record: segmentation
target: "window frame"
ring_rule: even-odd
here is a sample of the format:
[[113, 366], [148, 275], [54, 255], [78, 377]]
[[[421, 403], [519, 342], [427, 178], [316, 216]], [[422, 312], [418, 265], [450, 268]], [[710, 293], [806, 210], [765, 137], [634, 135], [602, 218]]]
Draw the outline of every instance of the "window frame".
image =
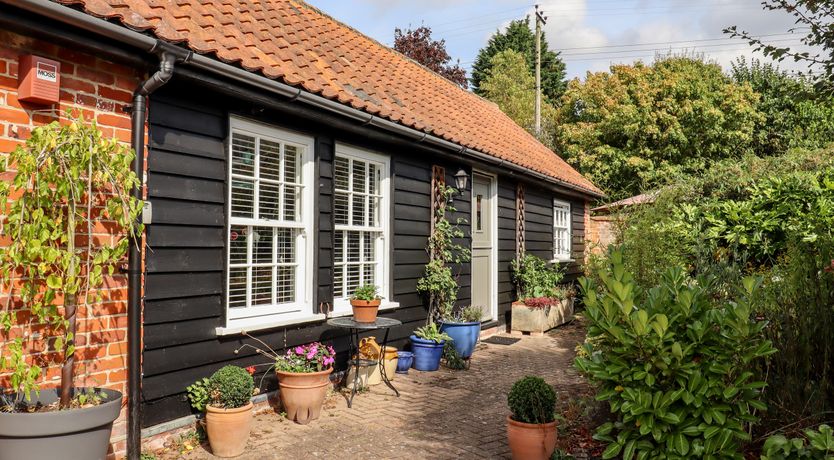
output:
[[[226, 218], [225, 235], [225, 282], [224, 286], [225, 322], [227, 329], [256, 329], [281, 321], [302, 320], [313, 316], [312, 293], [315, 264], [313, 242], [313, 206], [315, 183], [315, 160], [314, 141], [312, 137], [284, 129], [277, 126], [250, 120], [232, 115], [229, 120], [229, 133], [226, 146], [227, 162]], [[276, 229], [294, 229], [297, 233], [295, 240], [295, 301], [287, 303], [275, 303], [237, 308], [230, 308], [231, 254], [230, 238], [232, 226], [270, 227]], [[258, 177], [259, 162], [255, 161], [253, 175], [254, 181], [252, 218], [232, 217], [233, 169], [233, 137], [236, 133], [280, 143], [282, 155], [286, 143], [300, 149], [297, 167], [301, 191], [296, 205], [301, 219], [297, 222], [284, 220], [284, 202], [278, 201], [280, 220], [260, 219], [255, 208], [258, 182], [263, 178]], [[251, 298], [253, 287], [251, 278], [247, 276], [247, 299]], [[286, 184], [282, 166], [280, 184]], [[251, 253], [252, 242], [248, 242], [247, 254]], [[260, 156], [260, 144], [256, 155]], [[277, 282], [277, 278], [273, 277], [273, 283]]]
[[[377, 244], [377, 251], [379, 262], [376, 268], [375, 275], [383, 302], [382, 308], [392, 308], [398, 305], [391, 300], [392, 291], [390, 278], [391, 254], [391, 230], [392, 226], [390, 204], [392, 188], [390, 178], [391, 156], [340, 143], [336, 143], [334, 155], [333, 178], [334, 187], [333, 200], [334, 225], [333, 230], [334, 245], [337, 231], [368, 231], [372, 229], [382, 231]], [[351, 158], [376, 164], [380, 172], [379, 193], [380, 197], [379, 210], [379, 224], [376, 228], [335, 223], [336, 177], [335, 161], [337, 157]], [[338, 315], [352, 311], [349, 300], [349, 293], [345, 292], [345, 297], [335, 297], [335, 275], [330, 291], [333, 296], [333, 314]], [[352, 215], [352, 208], [349, 200], [348, 205], [348, 216]], [[336, 262], [334, 255], [333, 264], [335, 270]]]
[[[568, 262], [572, 261], [572, 239], [573, 235], [572, 222], [572, 206], [570, 202], [554, 198], [553, 201], [553, 222], [552, 226], [553, 230], [553, 262]], [[565, 242], [567, 246], [567, 253], [557, 253], [559, 246], [557, 240], [557, 230], [566, 230]], [[557, 211], [566, 212], [566, 226], [559, 226], [557, 222]]]

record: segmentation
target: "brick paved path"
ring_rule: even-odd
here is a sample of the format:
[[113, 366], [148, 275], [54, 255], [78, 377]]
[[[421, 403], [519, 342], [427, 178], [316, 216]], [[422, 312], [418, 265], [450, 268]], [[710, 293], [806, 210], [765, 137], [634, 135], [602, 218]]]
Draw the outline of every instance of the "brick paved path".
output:
[[[576, 394], [584, 388], [583, 381], [572, 367], [575, 346], [584, 338], [584, 329], [574, 323], [554, 330], [544, 337], [523, 337], [521, 341], [509, 346], [480, 343], [469, 370], [454, 371], [443, 368], [436, 372], [419, 372], [412, 369], [408, 375], [397, 375], [394, 381], [402, 396], [398, 398], [383, 384], [371, 387], [369, 392], [356, 394], [352, 410], [348, 409], [343, 395], [335, 394], [328, 399], [320, 419], [304, 426], [290, 422], [273, 411], [257, 415], [246, 452], [240, 459], [400, 459], [509, 458], [509, 451], [506, 440], [505, 419], [508, 414], [506, 396], [513, 382], [526, 375], [539, 375], [552, 384], [559, 393]], [[185, 459], [214, 459], [205, 445], [187, 453]], [[179, 458], [182, 454], [170, 452], [159, 458]]]

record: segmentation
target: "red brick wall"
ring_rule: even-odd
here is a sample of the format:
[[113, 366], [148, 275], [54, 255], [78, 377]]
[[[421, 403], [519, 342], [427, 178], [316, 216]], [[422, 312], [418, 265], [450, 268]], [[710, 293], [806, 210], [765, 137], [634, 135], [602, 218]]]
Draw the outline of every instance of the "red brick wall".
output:
[[617, 242], [617, 229], [620, 223], [620, 218], [616, 215], [594, 215], [588, 217], [589, 226], [586, 238], [588, 241], [588, 251], [592, 254], [601, 254], [605, 252], [610, 245]]
[[[116, 137], [127, 144], [130, 139], [130, 117], [122, 109], [131, 102], [132, 92], [144, 76], [140, 71], [87, 54], [6, 31], [0, 31], [0, 161], [9, 152], [28, 138], [32, 129], [57, 119], [62, 121], [66, 110], [70, 108], [89, 121], [95, 119], [105, 136]], [[76, 339], [77, 385], [97, 385], [126, 392], [126, 373], [127, 279], [125, 275], [118, 274], [105, 281], [102, 303], [81, 308], [79, 312], [79, 332]], [[19, 55], [29, 53], [61, 61], [61, 81], [60, 104], [50, 107], [28, 105], [17, 100], [18, 71], [17, 66]], [[122, 457], [125, 449], [125, 407], [114, 426], [111, 448], [111, 457]], [[42, 387], [56, 387], [59, 383], [59, 368], [55, 365], [47, 371], [42, 383]], [[110, 238], [106, 228], [98, 236]], [[2, 179], [7, 180], [13, 175], [11, 170]], [[0, 387], [5, 383], [0, 373]]]

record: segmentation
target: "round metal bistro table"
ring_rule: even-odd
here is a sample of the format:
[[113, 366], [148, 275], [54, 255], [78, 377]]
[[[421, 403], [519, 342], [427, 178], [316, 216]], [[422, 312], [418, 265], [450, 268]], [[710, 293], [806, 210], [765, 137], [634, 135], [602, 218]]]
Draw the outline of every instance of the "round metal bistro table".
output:
[[[351, 317], [330, 318], [326, 324], [337, 328], [348, 329], [350, 332], [349, 355], [349, 370], [352, 365], [354, 372], [354, 380], [348, 404], [349, 409], [352, 405], [352, 402], [359, 385], [359, 374], [360, 368], [365, 367], [379, 366], [380, 371], [383, 382], [399, 397], [399, 392], [393, 385], [387, 375], [384, 364], [385, 350], [387, 346], [388, 337], [390, 328], [401, 325], [401, 321], [389, 318], [378, 317], [376, 321], [372, 323], [367, 323], [357, 322]], [[353, 359], [354, 354], [358, 355], [359, 334], [362, 332], [379, 329], [384, 330], [384, 335], [378, 360], [364, 359]]]

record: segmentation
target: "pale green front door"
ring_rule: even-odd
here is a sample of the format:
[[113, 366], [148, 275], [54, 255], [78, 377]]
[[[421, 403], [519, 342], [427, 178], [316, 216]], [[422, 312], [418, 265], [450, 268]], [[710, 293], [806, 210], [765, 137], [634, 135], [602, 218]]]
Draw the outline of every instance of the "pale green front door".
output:
[[495, 303], [494, 271], [495, 267], [494, 252], [494, 241], [496, 217], [493, 212], [494, 190], [494, 178], [475, 173], [473, 174], [471, 227], [472, 239], [472, 294], [471, 299], [472, 305], [480, 307], [483, 311], [483, 320], [489, 320], [494, 319]]

